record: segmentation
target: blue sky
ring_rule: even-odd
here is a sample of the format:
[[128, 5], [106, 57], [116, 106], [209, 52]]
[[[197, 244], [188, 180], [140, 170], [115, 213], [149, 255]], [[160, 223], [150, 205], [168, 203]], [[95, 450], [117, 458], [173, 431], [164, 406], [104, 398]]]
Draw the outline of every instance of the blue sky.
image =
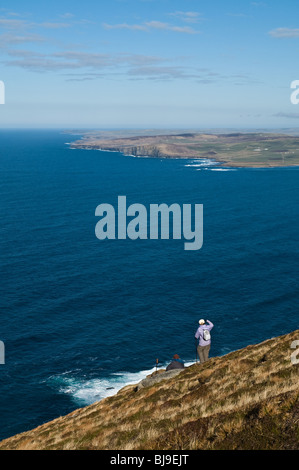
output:
[[109, 0], [61, 1], [11, 0], [0, 8], [0, 78], [6, 86], [6, 104], [0, 106], [0, 127], [133, 128], [230, 128], [297, 127], [299, 122], [299, 107], [290, 103], [291, 81], [299, 79], [298, 57], [299, 53], [299, 29], [298, 10], [293, 0], [238, 1], [164, 0]]

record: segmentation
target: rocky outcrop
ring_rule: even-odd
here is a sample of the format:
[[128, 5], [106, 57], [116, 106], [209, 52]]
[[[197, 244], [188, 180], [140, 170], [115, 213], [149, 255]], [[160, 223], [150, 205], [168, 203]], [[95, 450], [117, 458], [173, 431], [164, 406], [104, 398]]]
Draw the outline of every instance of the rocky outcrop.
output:
[[175, 369], [173, 370], [166, 371], [162, 371], [158, 374], [151, 374], [153, 375], [147, 377], [140, 382], [139, 382], [135, 388], [135, 391], [138, 391], [143, 388], [148, 387], [149, 387], [162, 381], [163, 380], [169, 379], [174, 377], [181, 373], [184, 369]]

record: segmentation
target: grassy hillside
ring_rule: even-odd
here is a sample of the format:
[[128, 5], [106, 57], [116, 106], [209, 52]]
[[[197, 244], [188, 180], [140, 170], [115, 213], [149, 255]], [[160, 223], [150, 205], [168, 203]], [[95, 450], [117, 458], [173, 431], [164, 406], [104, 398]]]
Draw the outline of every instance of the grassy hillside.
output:
[[292, 333], [256, 344], [220, 357], [211, 358], [206, 364], [195, 364], [185, 369], [178, 376], [138, 389], [134, 385], [123, 388], [114, 396], [73, 412], [32, 430], [5, 440], [0, 443], [0, 449], [78, 449], [151, 450], [240, 449], [299, 449], [299, 365], [291, 363], [292, 342], [299, 339], [299, 330]]

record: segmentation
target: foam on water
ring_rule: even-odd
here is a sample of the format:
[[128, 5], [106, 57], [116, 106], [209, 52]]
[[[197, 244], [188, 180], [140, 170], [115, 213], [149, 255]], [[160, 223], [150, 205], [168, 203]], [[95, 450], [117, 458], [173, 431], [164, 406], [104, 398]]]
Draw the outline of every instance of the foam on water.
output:
[[219, 171], [223, 172], [226, 171], [236, 171], [239, 169], [235, 168], [211, 168], [204, 166], [206, 167], [201, 168], [197, 168], [197, 171], [207, 170], [210, 171]]
[[190, 161], [186, 164], [183, 166], [188, 167], [194, 168], [203, 167], [207, 167], [215, 165], [219, 164], [218, 163], [209, 159], [196, 159]]
[[[127, 385], [132, 385], [138, 383], [156, 370], [155, 367], [151, 369], [135, 372], [120, 372], [114, 373], [107, 377], [90, 378], [86, 378], [86, 376], [78, 376], [78, 370], [70, 371], [54, 376], [51, 376], [47, 381], [50, 386], [56, 390], [56, 392], [69, 395], [78, 406], [86, 406], [116, 394], [119, 390]], [[194, 362], [186, 362], [185, 367], [191, 366]], [[165, 368], [167, 364], [166, 364], [158, 369]]]
[[211, 169], [208, 170], [212, 171], [237, 171], [237, 169], [225, 168], [215, 168]]

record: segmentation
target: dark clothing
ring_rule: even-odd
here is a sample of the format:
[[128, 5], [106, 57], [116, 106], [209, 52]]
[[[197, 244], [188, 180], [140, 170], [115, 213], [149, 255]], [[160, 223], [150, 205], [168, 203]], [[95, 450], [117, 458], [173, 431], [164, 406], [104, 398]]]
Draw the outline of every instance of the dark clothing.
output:
[[209, 353], [211, 345], [209, 344], [205, 346], [197, 346], [198, 356], [199, 354], [200, 363], [203, 363], [207, 361], [209, 357]]
[[182, 369], [184, 368], [184, 364], [182, 360], [178, 359], [173, 359], [171, 363], [166, 367], [166, 371], [176, 369]]

